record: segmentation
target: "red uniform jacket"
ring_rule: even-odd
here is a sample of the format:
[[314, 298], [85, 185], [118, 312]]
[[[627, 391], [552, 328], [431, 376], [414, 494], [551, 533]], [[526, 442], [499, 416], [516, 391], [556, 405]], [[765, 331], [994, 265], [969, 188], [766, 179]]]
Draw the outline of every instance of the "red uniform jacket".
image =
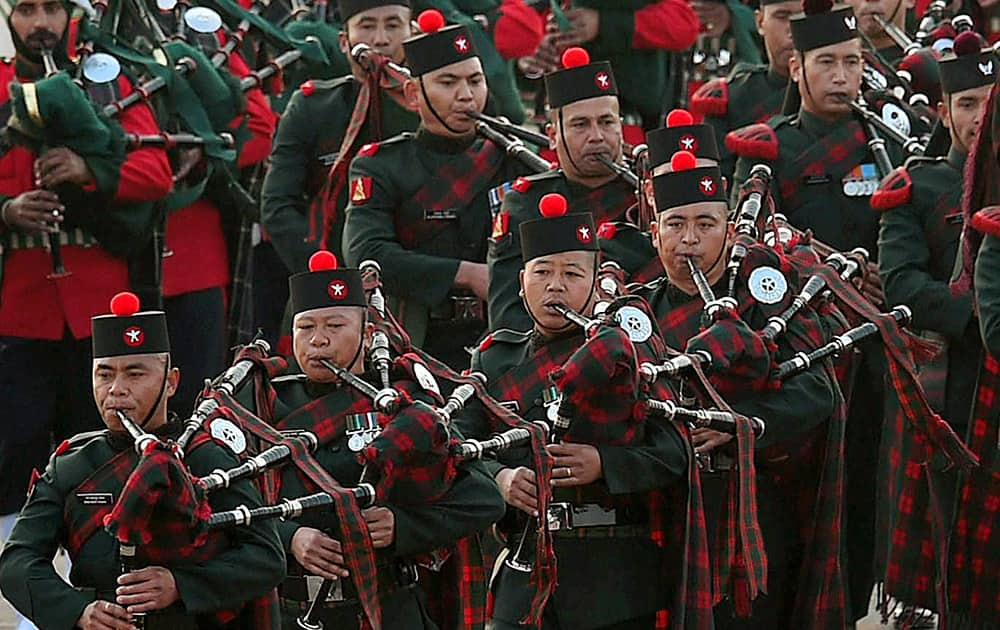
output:
[[[169, 297], [214, 287], [225, 287], [230, 280], [228, 254], [219, 211], [215, 204], [203, 198], [184, 208], [171, 212], [167, 218], [166, 237], [167, 250], [172, 253], [163, 259], [163, 295]], [[247, 128], [253, 136], [243, 145], [236, 164], [241, 168], [260, 162], [269, 154], [277, 119], [262, 91], [256, 87], [247, 93]], [[242, 58], [235, 54], [229, 57], [229, 70], [237, 77], [247, 76], [251, 71]], [[240, 116], [231, 124], [234, 128], [239, 127], [244, 117]]]
[[[0, 254], [0, 263], [4, 266], [0, 291], [0, 335], [53, 340], [62, 339], [67, 326], [75, 339], [90, 337], [90, 317], [106, 312], [110, 297], [129, 288], [126, 261], [112, 256], [97, 244], [89, 247], [62, 246], [64, 266], [71, 275], [58, 279], [46, 278], [51, 270], [50, 254], [44, 248], [8, 249]], [[165, 151], [157, 148], [145, 148], [130, 152], [121, 170], [116, 199], [123, 202], [154, 201], [168, 194], [172, 186], [172, 175]], [[0, 196], [13, 197], [34, 189], [33, 165], [37, 155], [24, 147], [15, 147], [0, 157]], [[125, 131], [140, 134], [157, 134], [160, 130], [149, 107], [140, 103], [127, 109], [118, 119]], [[9, 99], [8, 85], [16, 79], [13, 62], [0, 62], [0, 104]], [[120, 95], [125, 96], [134, 90], [128, 78], [120, 76], [118, 80]], [[6, 226], [0, 225], [0, 247], [3, 247]]]

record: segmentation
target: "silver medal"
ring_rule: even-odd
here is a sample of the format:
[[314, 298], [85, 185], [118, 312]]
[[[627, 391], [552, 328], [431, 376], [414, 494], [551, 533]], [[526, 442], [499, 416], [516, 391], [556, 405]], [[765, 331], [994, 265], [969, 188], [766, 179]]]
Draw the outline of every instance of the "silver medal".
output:
[[786, 280], [779, 270], [764, 265], [755, 269], [751, 274], [748, 283], [752, 297], [759, 302], [765, 304], [774, 304], [780, 302], [787, 293], [788, 286]]
[[356, 433], [351, 435], [348, 441], [348, 445], [349, 449], [353, 452], [359, 452], [364, 449], [366, 445], [366, 441], [364, 435], [360, 433]]

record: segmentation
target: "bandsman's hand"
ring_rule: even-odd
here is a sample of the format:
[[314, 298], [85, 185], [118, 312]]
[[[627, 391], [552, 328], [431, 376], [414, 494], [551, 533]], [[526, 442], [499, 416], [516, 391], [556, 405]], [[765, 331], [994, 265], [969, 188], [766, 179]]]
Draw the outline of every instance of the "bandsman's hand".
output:
[[350, 575], [346, 567], [346, 561], [342, 553], [342, 547], [340, 542], [331, 538], [321, 531], [306, 527], [300, 527], [293, 536], [291, 544], [291, 551], [296, 560], [310, 573], [328, 579], [346, 578]]
[[536, 78], [560, 68], [560, 50], [556, 45], [557, 33], [550, 33], [545, 36], [534, 54], [530, 56], [519, 58], [517, 62], [521, 72], [530, 78]]
[[584, 485], [591, 483], [603, 477], [603, 472], [600, 454], [596, 447], [586, 444], [561, 442], [546, 447], [549, 454], [553, 459], [553, 470], [551, 485], [555, 487], [566, 487]]
[[107, 601], [97, 600], [87, 606], [76, 623], [76, 627], [82, 630], [136, 630], [131, 621], [131, 615], [122, 607]]
[[866, 272], [863, 274], [863, 278], [859, 289], [866, 298], [875, 305], [881, 308], [885, 306], [885, 298], [881, 280], [876, 263], [869, 262]]
[[691, 439], [696, 455], [709, 453], [714, 449], [729, 443], [734, 437], [729, 434], [720, 432], [704, 427], [696, 428], [691, 431]]
[[37, 158], [34, 164], [35, 185], [44, 188], [51, 188], [62, 183], [72, 183], [83, 187], [95, 181], [93, 175], [83, 158], [66, 147], [57, 147], [47, 151]]
[[369, 533], [371, 537], [373, 548], [378, 549], [387, 548], [391, 546], [394, 540], [395, 528], [395, 523], [394, 514], [391, 509], [384, 507], [373, 507], [362, 510], [362, 514], [368, 527]]
[[489, 281], [488, 269], [486, 263], [479, 263], [468, 261], [461, 261], [458, 268], [454, 281], [454, 285], [458, 288], [470, 290], [480, 299], [484, 301], [488, 301]]
[[583, 8], [568, 9], [565, 14], [571, 25], [571, 30], [561, 34], [557, 41], [559, 47], [580, 46], [596, 39], [600, 31], [600, 14], [597, 9]]
[[703, 32], [711, 36], [717, 36], [723, 34], [729, 29], [731, 22], [731, 14], [729, 8], [724, 2], [720, 2], [716, 0], [691, 0], [691, 6], [699, 20]]
[[121, 575], [118, 579], [119, 586], [116, 591], [118, 605], [125, 606], [129, 613], [145, 612], [164, 609], [180, 599], [175, 580], [172, 574], [168, 569], [158, 566], [151, 566]]
[[58, 225], [63, 221], [65, 209], [56, 194], [47, 190], [33, 190], [18, 195], [2, 206], [2, 220], [9, 227], [25, 233], [54, 232], [58, 231]]
[[503, 469], [496, 475], [495, 480], [506, 503], [534, 517], [538, 517], [538, 502], [536, 488], [536, 477], [535, 472], [525, 467], [520, 467], [513, 469]]
[[173, 179], [174, 183], [182, 181], [201, 163], [204, 156], [203, 148], [195, 146], [179, 150], [179, 163]]

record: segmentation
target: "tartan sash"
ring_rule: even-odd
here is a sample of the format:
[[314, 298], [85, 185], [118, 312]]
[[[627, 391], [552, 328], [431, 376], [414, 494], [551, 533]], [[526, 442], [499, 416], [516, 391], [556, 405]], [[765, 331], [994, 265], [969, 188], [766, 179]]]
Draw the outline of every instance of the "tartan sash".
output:
[[571, 212], [590, 212], [593, 217], [595, 226], [599, 227], [602, 223], [622, 220], [625, 216], [627, 211], [637, 203], [635, 193], [619, 177], [605, 185], [592, 190], [581, 200], [573, 199]]
[[779, 176], [779, 186], [784, 208], [796, 208], [802, 205], [801, 194], [806, 191], [803, 182], [804, 178], [827, 176], [834, 180], [840, 179], [856, 166], [868, 151], [864, 129], [858, 122], [852, 119], [845, 124], [837, 126], [833, 131], [811, 144], [790, 162], [806, 166], [793, 177]]
[[316, 241], [316, 215], [321, 214], [323, 221], [320, 249], [328, 249], [328, 239], [331, 228], [336, 220], [336, 203], [347, 181], [350, 164], [360, 147], [358, 140], [362, 127], [368, 122], [370, 130], [369, 137], [372, 142], [382, 139], [381, 108], [380, 90], [390, 97], [402, 103], [402, 86], [406, 79], [389, 64], [390, 58], [374, 54], [376, 67], [360, 84], [354, 107], [336, 159], [330, 168], [325, 182], [310, 211], [310, 241]]
[[[473, 201], [493, 180], [504, 164], [506, 154], [492, 142], [484, 139], [477, 139], [464, 153], [455, 156], [423, 185], [409, 202], [420, 209], [452, 210], [457, 213], [473, 211], [469, 208]], [[421, 219], [405, 225], [397, 218], [395, 228], [400, 241], [404, 248], [412, 250], [433, 239], [436, 235], [450, 226], [453, 222]]]

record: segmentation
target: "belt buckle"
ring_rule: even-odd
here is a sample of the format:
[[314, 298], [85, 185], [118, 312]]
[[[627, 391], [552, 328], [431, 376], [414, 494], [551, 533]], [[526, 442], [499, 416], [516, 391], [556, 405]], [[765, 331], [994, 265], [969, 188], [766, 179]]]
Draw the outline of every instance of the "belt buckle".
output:
[[547, 527], [549, 531], [553, 531], [568, 530], [573, 528], [573, 506], [567, 502], [561, 502], [557, 503], [549, 503], [547, 514]]
[[574, 506], [572, 510], [574, 514], [573, 519], [575, 527], [609, 527], [617, 525], [617, 509], [607, 509], [600, 505], [594, 504], [586, 504], [579, 506]]
[[[307, 592], [310, 602], [315, 599], [324, 580], [321, 576], [307, 575], [305, 577]], [[325, 600], [325, 603], [336, 602], [343, 602], [345, 599], [343, 593], [343, 585], [341, 580], [338, 578], [333, 580], [333, 584]]]
[[484, 320], [483, 302], [474, 296], [450, 296], [454, 306], [454, 316], [456, 320]]

